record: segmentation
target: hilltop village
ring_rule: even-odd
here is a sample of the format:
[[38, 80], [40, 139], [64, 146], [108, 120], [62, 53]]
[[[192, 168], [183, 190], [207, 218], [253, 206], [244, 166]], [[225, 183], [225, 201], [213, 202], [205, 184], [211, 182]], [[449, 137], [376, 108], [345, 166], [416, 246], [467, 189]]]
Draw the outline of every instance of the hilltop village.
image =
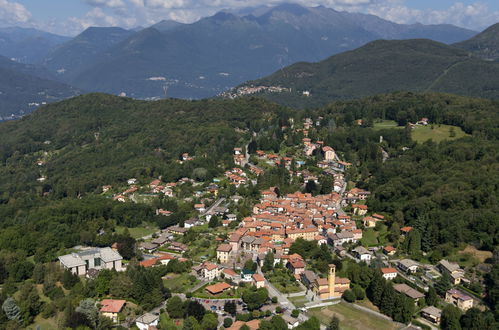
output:
[[[249, 143], [233, 150], [234, 166], [208, 184], [201, 184], [194, 179], [186, 177], [174, 182], [163, 182], [159, 177], [144, 185], [135, 178], [128, 179], [126, 188], [103, 185], [101, 193], [119, 203], [152, 203], [158, 198], [165, 200], [156, 210], [157, 215], [174, 224], [161, 229], [144, 227], [125, 229], [124, 235], [130, 238], [106, 247], [75, 247], [72, 252], [57, 259], [62, 270], [75, 276], [97, 279], [109, 272], [119, 274], [133, 266], [145, 269], [154, 269], [168, 295], [141, 306], [108, 289], [100, 303], [100, 314], [123, 326], [144, 329], [180, 327], [189, 321], [230, 329], [258, 329], [274, 322], [282, 322], [286, 328], [315, 328], [317, 320], [328, 325], [321, 311], [340, 303], [364, 316], [382, 319], [395, 325], [412, 322], [430, 327], [437, 326], [441, 322], [443, 308], [450, 304], [464, 311], [481, 304], [480, 298], [469, 293], [471, 279], [458, 264], [442, 259], [428, 263], [412, 260], [407, 257], [415, 239], [412, 227], [398, 227], [392, 224], [392, 214], [372, 213], [366, 203], [372, 193], [357, 186], [348, 173], [351, 166], [331, 147], [309, 137], [309, 131], [320, 124], [320, 120], [306, 119], [294, 130], [304, 135], [299, 144], [288, 149], [286, 154], [257, 149]], [[255, 192], [256, 185], [270, 171], [286, 176], [294, 192], [283, 192], [278, 185]], [[400, 307], [396, 310], [384, 306], [385, 299], [394, 299]], [[185, 164], [195, 157], [183, 152], [177, 163]], [[180, 199], [192, 210], [187, 213], [172, 201]], [[186, 219], [185, 214], [195, 215]]]

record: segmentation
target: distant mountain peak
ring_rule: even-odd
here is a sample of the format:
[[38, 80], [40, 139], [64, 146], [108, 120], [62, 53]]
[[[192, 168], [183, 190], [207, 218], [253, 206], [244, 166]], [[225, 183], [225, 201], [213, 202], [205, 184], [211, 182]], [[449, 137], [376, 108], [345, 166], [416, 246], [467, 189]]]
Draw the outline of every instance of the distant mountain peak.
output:
[[298, 16], [304, 15], [310, 12], [307, 8], [295, 3], [283, 3], [281, 4], [276, 6], [269, 11], [272, 12], [285, 12], [293, 15]]

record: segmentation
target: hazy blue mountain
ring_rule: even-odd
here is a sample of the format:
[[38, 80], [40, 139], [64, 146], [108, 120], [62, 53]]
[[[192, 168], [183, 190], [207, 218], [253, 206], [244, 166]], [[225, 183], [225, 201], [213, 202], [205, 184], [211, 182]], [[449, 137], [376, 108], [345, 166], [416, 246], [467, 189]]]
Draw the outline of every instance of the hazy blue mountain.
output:
[[0, 28], [0, 55], [25, 63], [35, 63], [44, 58], [49, 53], [52, 48], [65, 42], [71, 39], [70, 37], [65, 37], [30, 28], [10, 27], [8, 28]]
[[466, 41], [455, 44], [455, 46], [465, 50], [471, 53], [480, 58], [487, 60], [492, 60], [496, 61], [499, 60], [499, 23], [498, 23], [488, 28], [481, 33]]
[[164, 32], [172, 30], [180, 26], [181, 26], [185, 24], [176, 21], [170, 20], [163, 20], [151, 26], [153, 28], [161, 32]]
[[74, 38], [53, 49], [45, 58], [41, 63], [51, 70], [52, 73], [59, 75], [59, 80], [68, 81], [78, 73], [99, 61], [101, 56], [110, 48], [114, 45], [124, 40], [135, 32], [126, 30], [118, 27], [90, 27]]
[[[116, 94], [124, 92], [131, 97], [150, 98], [168, 96], [187, 98], [198, 98], [212, 96], [245, 81], [265, 76], [281, 68], [300, 61], [319, 61], [331, 55], [354, 49], [374, 40], [423, 37], [445, 42], [453, 42], [469, 38], [475, 32], [448, 25], [425, 26], [421, 25], [401, 25], [386, 21], [371, 15], [351, 14], [322, 7], [308, 8], [293, 4], [284, 4], [274, 7], [260, 7], [235, 13], [225, 11], [191, 24], [181, 24], [170, 21], [163, 21], [154, 26], [129, 35], [123, 31], [115, 38], [91, 49], [92, 56], [87, 55], [90, 50], [83, 48], [74, 40], [65, 44], [55, 51], [60, 57], [51, 56], [46, 62], [50, 70], [65, 69], [64, 81], [89, 91], [98, 91]], [[70, 57], [65, 52], [76, 55]]]
[[39, 104], [52, 102], [80, 94], [79, 90], [65, 84], [51, 80], [42, 78], [46, 73], [48, 78], [50, 75], [44, 70], [32, 65], [26, 65], [11, 61], [7, 58], [0, 56], [0, 121], [11, 115], [21, 115], [33, 111]]

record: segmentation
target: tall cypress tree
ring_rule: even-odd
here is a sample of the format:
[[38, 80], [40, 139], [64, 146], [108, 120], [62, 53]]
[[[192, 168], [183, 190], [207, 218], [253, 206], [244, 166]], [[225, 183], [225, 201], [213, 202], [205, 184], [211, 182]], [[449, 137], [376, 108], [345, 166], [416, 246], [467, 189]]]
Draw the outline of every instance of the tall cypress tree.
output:
[[368, 287], [367, 294], [370, 300], [372, 301], [374, 305], [379, 306], [383, 295], [384, 281], [383, 277], [379, 271], [377, 271], [374, 275], [369, 286]]
[[383, 290], [383, 292], [381, 300], [379, 307], [382, 313], [391, 317], [393, 315], [395, 308], [396, 298], [396, 294], [390, 282], [385, 282]]

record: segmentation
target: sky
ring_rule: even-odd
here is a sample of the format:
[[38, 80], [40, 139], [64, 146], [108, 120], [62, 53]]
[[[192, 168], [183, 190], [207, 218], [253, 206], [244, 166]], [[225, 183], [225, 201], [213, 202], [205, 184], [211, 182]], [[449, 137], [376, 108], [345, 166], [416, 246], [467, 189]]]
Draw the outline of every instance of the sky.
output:
[[440, 24], [447, 23], [479, 31], [499, 21], [499, 0], [366, 0], [273, 0], [0, 0], [0, 27], [15, 26], [32, 27], [58, 34], [74, 36], [90, 26], [118, 26], [126, 28], [143, 27], [151, 25], [165, 19], [170, 19], [185, 23], [190, 23], [224, 9], [236, 9], [264, 5], [273, 5], [285, 2], [293, 2], [308, 6], [321, 5], [341, 11], [368, 13], [399, 23], [407, 23]]

